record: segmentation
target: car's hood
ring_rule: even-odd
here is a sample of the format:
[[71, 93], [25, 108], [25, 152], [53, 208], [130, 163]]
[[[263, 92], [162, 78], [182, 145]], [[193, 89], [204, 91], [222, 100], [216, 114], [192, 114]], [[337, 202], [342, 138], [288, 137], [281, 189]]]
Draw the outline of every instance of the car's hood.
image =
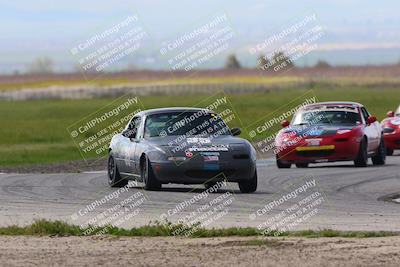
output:
[[383, 120], [381, 124], [384, 126], [389, 126], [393, 128], [396, 127], [400, 127], [400, 117], [390, 117], [392, 118], [387, 118]]
[[282, 129], [282, 133], [286, 133], [295, 132], [297, 136], [328, 136], [335, 135], [338, 131], [339, 130], [351, 130], [357, 127], [356, 125], [344, 125], [346, 124], [340, 125], [323, 124], [319, 125], [292, 125], [284, 129]]

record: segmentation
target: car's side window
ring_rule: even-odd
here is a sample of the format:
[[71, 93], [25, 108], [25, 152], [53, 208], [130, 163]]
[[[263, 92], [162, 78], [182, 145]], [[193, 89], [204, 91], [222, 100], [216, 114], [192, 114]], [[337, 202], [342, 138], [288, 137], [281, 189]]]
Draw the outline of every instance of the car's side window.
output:
[[365, 123], [367, 123], [368, 119], [369, 115], [370, 116], [367, 110], [363, 107], [362, 106], [361, 110]]
[[133, 117], [131, 121], [129, 123], [127, 129], [128, 130], [136, 132], [136, 134], [135, 138], [138, 138], [139, 134], [138, 128], [139, 128], [141, 120], [141, 117], [139, 116], [135, 116], [137, 117]]

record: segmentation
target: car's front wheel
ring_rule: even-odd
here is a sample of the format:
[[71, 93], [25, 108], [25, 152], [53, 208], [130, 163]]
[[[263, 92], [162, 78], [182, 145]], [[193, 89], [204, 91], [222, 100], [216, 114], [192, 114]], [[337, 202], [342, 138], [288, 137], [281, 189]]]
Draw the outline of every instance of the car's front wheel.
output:
[[258, 180], [257, 176], [257, 172], [256, 170], [253, 176], [250, 180], [245, 180], [238, 183], [239, 184], [239, 188], [242, 193], [252, 193], [256, 191], [257, 189], [257, 184]]
[[278, 168], [290, 168], [291, 166], [291, 164], [289, 163], [284, 163], [280, 160], [279, 156], [276, 156], [276, 164]]
[[392, 156], [394, 154], [394, 150], [389, 148], [386, 148], [386, 155], [388, 156]]
[[384, 165], [386, 160], [386, 150], [383, 137], [382, 137], [380, 141], [380, 143], [376, 153], [372, 158], [373, 165]]
[[108, 163], [107, 167], [108, 173], [108, 182], [111, 187], [122, 187], [128, 184], [128, 180], [121, 177], [117, 167], [116, 162], [113, 156], [110, 154], [108, 158]]
[[152, 168], [151, 163], [147, 156], [143, 156], [145, 157], [142, 160], [141, 169], [141, 173], [142, 179], [144, 183], [144, 189], [147, 190], [157, 190], [161, 189], [162, 185], [156, 178], [155, 176]]
[[363, 139], [360, 143], [359, 149], [357, 157], [354, 161], [355, 166], [358, 167], [366, 167], [368, 163], [368, 158], [367, 145], [367, 141], [364, 137]]

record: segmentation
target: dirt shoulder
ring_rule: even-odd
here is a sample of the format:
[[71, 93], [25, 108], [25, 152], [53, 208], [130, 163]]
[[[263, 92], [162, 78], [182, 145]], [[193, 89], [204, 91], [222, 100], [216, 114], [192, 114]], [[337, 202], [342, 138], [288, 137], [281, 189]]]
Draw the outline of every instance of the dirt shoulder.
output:
[[21, 236], [0, 236], [0, 262], [6, 266], [30, 266], [35, 265], [50, 266], [93, 266], [97, 265], [112, 266], [244, 266], [369, 266], [397, 266], [400, 261], [400, 237], [366, 238], [361, 239], [353, 238], [294, 238], [234, 237], [212, 238], [198, 238], [194, 239], [170, 237], [114, 237], [110, 236], [88, 237], [43, 237]]

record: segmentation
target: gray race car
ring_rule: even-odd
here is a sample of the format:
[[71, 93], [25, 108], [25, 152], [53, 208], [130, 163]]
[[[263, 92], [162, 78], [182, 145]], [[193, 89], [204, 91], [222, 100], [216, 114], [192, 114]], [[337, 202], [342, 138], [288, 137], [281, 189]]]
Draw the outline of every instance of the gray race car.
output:
[[229, 129], [220, 116], [210, 110], [193, 108], [162, 108], [143, 111], [135, 115], [122, 132], [113, 136], [109, 147], [108, 170], [108, 181], [111, 187], [125, 186], [130, 178], [144, 183], [144, 189], [149, 190], [159, 190], [163, 184], [171, 183], [188, 184], [204, 184], [206, 188], [210, 187], [221, 181], [238, 182], [241, 192], [248, 193], [256, 191], [257, 185], [256, 156], [255, 150], [247, 140], [237, 137], [241, 132], [239, 128]]

